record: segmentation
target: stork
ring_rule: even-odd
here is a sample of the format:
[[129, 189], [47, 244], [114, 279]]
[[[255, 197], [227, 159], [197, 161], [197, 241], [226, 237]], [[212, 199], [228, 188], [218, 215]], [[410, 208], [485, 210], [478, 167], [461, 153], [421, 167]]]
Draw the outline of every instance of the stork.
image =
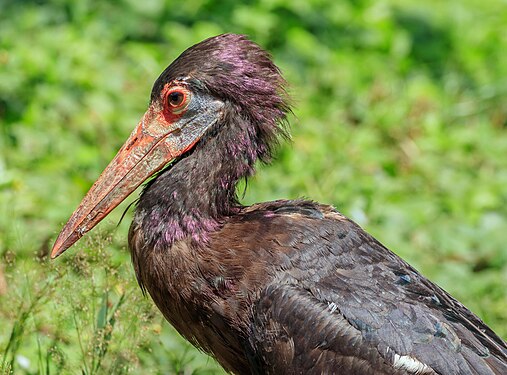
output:
[[507, 374], [507, 344], [474, 314], [442, 289], [431, 282], [352, 221], [330, 206], [306, 200], [281, 200], [243, 206], [236, 195], [236, 185], [240, 180], [253, 174], [256, 161], [269, 162], [280, 139], [286, 135], [286, 117], [290, 110], [283, 77], [268, 53], [243, 35], [224, 34], [203, 41], [189, 48], [164, 70], [153, 86], [149, 107], [128, 139], [91, 188], [58, 236], [52, 251], [53, 259], [61, 254], [98, 223], [143, 182], [155, 175], [144, 187], [138, 202], [128, 238], [135, 273], [141, 289], [149, 294], [166, 319], [192, 344], [215, 357], [227, 371], [240, 374]]

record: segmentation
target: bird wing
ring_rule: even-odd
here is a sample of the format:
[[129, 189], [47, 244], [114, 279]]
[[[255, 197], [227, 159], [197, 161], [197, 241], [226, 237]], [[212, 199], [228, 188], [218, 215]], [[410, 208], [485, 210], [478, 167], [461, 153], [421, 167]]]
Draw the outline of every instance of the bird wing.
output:
[[284, 201], [253, 207], [244, 213], [243, 222], [263, 220], [263, 239], [278, 247], [273, 253], [283, 254], [282, 262], [273, 262], [276, 269], [270, 282], [257, 296], [253, 311], [247, 352], [252, 366], [259, 373], [274, 373], [413, 374], [507, 374], [507, 345], [476, 316], [443, 290], [422, 276], [414, 269], [355, 224], [330, 207], [302, 201]]

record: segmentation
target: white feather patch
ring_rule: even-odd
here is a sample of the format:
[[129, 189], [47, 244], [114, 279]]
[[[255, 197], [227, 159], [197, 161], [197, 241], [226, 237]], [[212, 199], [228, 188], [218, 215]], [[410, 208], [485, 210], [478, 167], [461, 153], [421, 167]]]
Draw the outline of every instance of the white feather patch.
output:
[[430, 367], [414, 358], [409, 356], [401, 356], [397, 354], [394, 354], [394, 359], [393, 364], [394, 368], [404, 370], [412, 374], [418, 375], [429, 374], [435, 373]]
[[328, 308], [331, 314], [335, 312], [337, 310], [338, 306], [336, 303], [332, 302], [330, 303], [328, 303]]

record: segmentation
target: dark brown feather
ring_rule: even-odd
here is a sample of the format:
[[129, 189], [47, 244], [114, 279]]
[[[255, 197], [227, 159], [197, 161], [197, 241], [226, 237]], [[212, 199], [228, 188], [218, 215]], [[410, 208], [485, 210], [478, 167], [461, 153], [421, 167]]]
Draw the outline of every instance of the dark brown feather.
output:
[[192, 343], [215, 356], [226, 369], [236, 373], [295, 373], [402, 374], [407, 372], [393, 368], [394, 356], [412, 356], [429, 367], [426, 373], [453, 374], [493, 374], [507, 370], [507, 346], [481, 320], [350, 221], [329, 207], [302, 201], [278, 201], [245, 208], [212, 234], [206, 246], [197, 246], [190, 241], [182, 241], [163, 251], [148, 250], [142, 242], [142, 228], [133, 226], [130, 239], [138, 277], [167, 319]]
[[185, 79], [195, 96], [205, 91], [224, 103], [222, 119], [209, 129], [198, 143], [146, 186], [139, 201], [128, 239], [138, 282], [151, 296], [168, 321], [194, 345], [213, 355], [227, 370], [239, 374], [454, 374], [507, 374], [507, 345], [474, 314], [333, 208], [306, 201], [275, 201], [242, 208], [236, 198], [236, 183], [253, 173], [256, 160], [268, 161], [289, 109], [284, 93], [284, 81], [268, 54], [241, 35], [221, 35], [191, 47], [163, 72], [152, 90], [152, 101], [160, 100], [160, 89], [175, 79]]

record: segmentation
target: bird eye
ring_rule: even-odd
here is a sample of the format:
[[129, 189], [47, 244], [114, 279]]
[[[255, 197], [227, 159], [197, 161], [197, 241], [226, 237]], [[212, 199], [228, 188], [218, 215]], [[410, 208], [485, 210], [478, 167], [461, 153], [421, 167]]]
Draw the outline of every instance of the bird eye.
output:
[[187, 103], [187, 96], [185, 92], [181, 91], [173, 91], [168, 94], [167, 98], [167, 102], [170, 108], [174, 109], [178, 109]]

